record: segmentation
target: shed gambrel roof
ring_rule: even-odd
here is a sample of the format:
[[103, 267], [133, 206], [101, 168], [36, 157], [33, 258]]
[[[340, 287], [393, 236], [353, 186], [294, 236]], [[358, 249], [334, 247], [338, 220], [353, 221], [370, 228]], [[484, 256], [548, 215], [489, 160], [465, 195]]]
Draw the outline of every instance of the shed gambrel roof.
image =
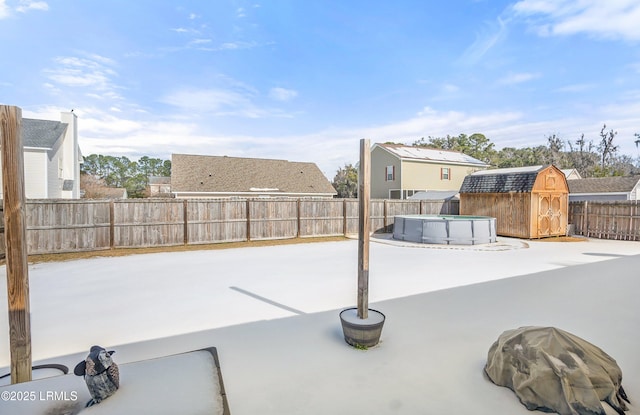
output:
[[637, 176], [620, 176], [612, 177], [588, 178], [572, 180], [568, 181], [569, 190], [570, 194], [582, 194], [605, 193], [622, 193], [631, 192], [638, 183], [640, 179], [640, 176], [636, 175]]
[[213, 156], [172, 154], [172, 174], [171, 178], [172, 192], [217, 193], [240, 193], [301, 194], [331, 196], [336, 194], [335, 189], [314, 163], [306, 162], [293, 162], [285, 160], [229, 157], [225, 156]]
[[64, 134], [68, 126], [68, 124], [57, 121], [44, 120], [23, 118], [21, 122], [21, 136], [24, 147], [51, 149], [55, 146], [56, 141]]
[[531, 166], [529, 167], [524, 167], [486, 170], [475, 172], [470, 175], [466, 176], [460, 189], [460, 193], [496, 193], [519, 192], [530, 192], [532, 191], [539, 172], [547, 166]]
[[457, 164], [472, 165], [480, 167], [488, 167], [488, 165], [482, 161], [457, 151], [452, 151], [432, 148], [420, 147], [415, 147], [396, 144], [382, 144], [376, 143], [372, 149], [379, 147], [384, 149], [395, 156], [403, 160], [429, 161], [434, 162]]

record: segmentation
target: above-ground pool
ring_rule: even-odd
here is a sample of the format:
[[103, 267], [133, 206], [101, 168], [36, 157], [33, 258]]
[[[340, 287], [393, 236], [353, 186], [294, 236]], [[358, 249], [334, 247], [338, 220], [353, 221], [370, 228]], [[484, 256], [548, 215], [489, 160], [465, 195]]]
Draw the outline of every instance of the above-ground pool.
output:
[[434, 244], [475, 245], [496, 242], [496, 219], [491, 217], [477, 216], [433, 215], [403, 215], [394, 217], [393, 239], [415, 242]]

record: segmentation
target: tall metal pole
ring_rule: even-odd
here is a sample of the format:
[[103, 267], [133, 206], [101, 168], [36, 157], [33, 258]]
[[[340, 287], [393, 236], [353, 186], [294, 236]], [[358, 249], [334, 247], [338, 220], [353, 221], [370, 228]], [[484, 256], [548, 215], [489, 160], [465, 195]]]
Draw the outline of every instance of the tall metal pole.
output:
[[368, 139], [361, 139], [360, 144], [359, 185], [358, 189], [359, 209], [359, 233], [358, 256], [358, 296], [357, 300], [358, 316], [361, 320], [368, 318], [368, 292], [369, 270], [370, 218], [369, 210], [370, 202], [370, 143]]
[[21, 134], [21, 109], [14, 106], [0, 106], [0, 133], [4, 210], [7, 284], [9, 307], [9, 325], [11, 368], [11, 375], [12, 383], [18, 383], [30, 381], [32, 376], [31, 371], [32, 364], [30, 318], [28, 264], [27, 259], [25, 205], [24, 170], [23, 150]]

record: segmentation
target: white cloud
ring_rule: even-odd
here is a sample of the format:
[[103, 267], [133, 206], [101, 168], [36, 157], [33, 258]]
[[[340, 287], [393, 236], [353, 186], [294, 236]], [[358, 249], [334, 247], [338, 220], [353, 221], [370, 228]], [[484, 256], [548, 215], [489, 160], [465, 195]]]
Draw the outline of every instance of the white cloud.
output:
[[478, 62], [498, 43], [507, 35], [507, 28], [506, 21], [499, 17], [495, 20], [497, 21], [486, 25], [482, 32], [477, 35], [475, 40], [465, 51], [459, 60], [462, 64], [474, 64]]
[[43, 1], [21, 0], [15, 10], [21, 13], [25, 13], [32, 10], [46, 11], [50, 8], [47, 3]]
[[210, 39], [195, 39], [191, 41], [190, 44], [207, 44], [212, 42], [212, 40]]
[[120, 95], [117, 92], [118, 87], [113, 83], [113, 78], [117, 77], [117, 72], [111, 68], [115, 63], [112, 59], [95, 54], [87, 54], [83, 57], [58, 57], [54, 59], [54, 67], [43, 70], [47, 77], [52, 82], [45, 84], [50, 91], [54, 91], [69, 88], [81, 88], [85, 90], [87, 94], [95, 98], [106, 99], [120, 99]]
[[513, 5], [513, 10], [516, 15], [534, 18], [531, 22], [539, 34], [547, 36], [554, 35], [570, 35], [585, 33], [595, 37], [613, 39], [621, 39], [633, 41], [640, 41], [640, 3], [636, 0], [583, 0], [579, 1], [571, 0], [523, 0]]
[[510, 74], [503, 78], [498, 81], [499, 84], [507, 85], [511, 85], [523, 83], [527, 82], [540, 77], [541, 75], [537, 73], [513, 73], [515, 74]]
[[233, 42], [226, 42], [220, 45], [219, 50], [229, 50], [250, 49], [258, 46], [258, 43], [251, 41], [252, 42], [240, 41], [237, 41]]
[[[49, 7], [48, 3], [44, 1], [20, 0], [14, 8], [15, 12], [22, 13], [26, 13], [33, 10], [42, 11], [48, 11]], [[9, 17], [12, 13], [12, 8], [8, 5], [6, 0], [0, 0], [0, 20]]]
[[172, 93], [161, 99], [161, 102], [175, 106], [191, 112], [200, 113], [217, 113], [224, 109], [238, 108], [250, 106], [250, 100], [242, 94], [234, 91], [215, 89], [184, 89]]
[[442, 85], [442, 91], [447, 94], [452, 94], [456, 93], [460, 91], [460, 87], [456, 85], [452, 84], [446, 84]]
[[569, 93], [574, 93], [587, 91], [594, 88], [596, 86], [593, 84], [574, 84], [570, 85], [567, 85], [556, 89], [556, 92]]
[[269, 97], [275, 100], [285, 102], [290, 100], [294, 98], [298, 95], [298, 92], [294, 90], [277, 87], [271, 89], [269, 92]]
[[9, 16], [10, 15], [10, 11], [8, 5], [7, 5], [5, 0], [0, 0], [0, 19], [3, 19]]

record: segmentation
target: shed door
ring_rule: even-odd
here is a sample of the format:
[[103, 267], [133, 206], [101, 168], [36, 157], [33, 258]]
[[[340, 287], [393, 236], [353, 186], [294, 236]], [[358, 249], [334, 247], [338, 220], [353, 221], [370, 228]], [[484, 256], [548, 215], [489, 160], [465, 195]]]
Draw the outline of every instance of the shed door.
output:
[[562, 207], [563, 194], [551, 194], [541, 193], [539, 194], [538, 219], [538, 237], [558, 235], [563, 235], [564, 232], [562, 224], [563, 220]]

